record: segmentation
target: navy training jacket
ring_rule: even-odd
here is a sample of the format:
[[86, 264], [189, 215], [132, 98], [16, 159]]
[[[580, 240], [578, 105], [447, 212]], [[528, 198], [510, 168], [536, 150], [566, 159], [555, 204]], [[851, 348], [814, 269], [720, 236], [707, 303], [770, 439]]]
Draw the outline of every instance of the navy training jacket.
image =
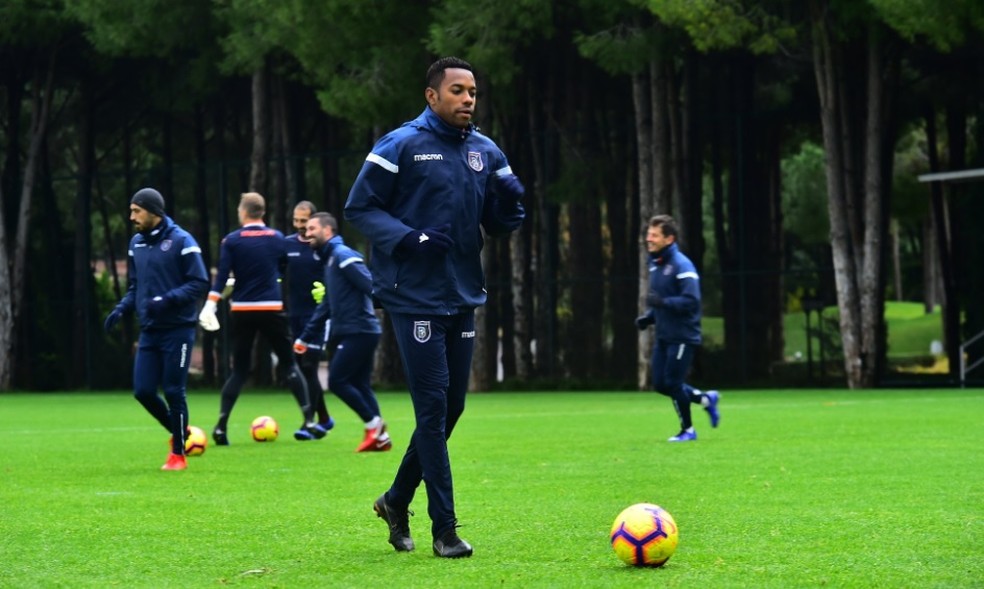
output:
[[648, 267], [649, 275], [649, 293], [658, 295], [663, 301], [659, 307], [647, 306], [647, 315], [655, 319], [657, 339], [673, 343], [683, 343], [699, 345], [702, 340], [700, 323], [701, 319], [701, 297], [699, 279], [695, 266], [689, 258], [680, 252], [677, 244], [673, 243], [658, 252], [651, 254]]
[[341, 236], [335, 235], [319, 250], [318, 255], [324, 265], [325, 298], [312, 315], [300, 339], [306, 343], [317, 342], [317, 330], [329, 320], [326, 340], [330, 341], [333, 337], [362, 333], [381, 333], [381, 326], [375, 314], [371, 297], [372, 285], [372, 277], [360, 253], [345, 245]]
[[[526, 215], [520, 202], [507, 198], [499, 199], [493, 187], [493, 176], [513, 174], [506, 157], [495, 143], [472, 126], [464, 130], [447, 125], [427, 106], [422, 114], [382, 137], [369, 154], [351, 190], [344, 208], [344, 215], [370, 242], [374, 294], [388, 311], [412, 314], [447, 315], [470, 311], [486, 302], [485, 280], [480, 255], [484, 240], [479, 224], [491, 235], [502, 235], [517, 229]], [[401, 240], [411, 231], [437, 227], [448, 224], [454, 246], [438, 264], [427, 256], [398, 257], [394, 252]]]
[[[300, 336], [317, 306], [311, 293], [314, 281], [323, 281], [324, 266], [309, 242], [303, 241], [298, 232], [285, 236], [286, 256], [285, 282], [286, 286], [288, 316], [292, 334], [296, 337]], [[319, 344], [324, 340], [323, 325], [321, 330], [310, 343]]]
[[[148, 233], [137, 233], [131, 238], [128, 250], [128, 289], [121, 302], [122, 310], [126, 312], [136, 311], [141, 330], [155, 330], [191, 326], [197, 323], [198, 303], [208, 289], [208, 274], [203, 261], [201, 249], [193, 237], [166, 215], [160, 224]], [[147, 302], [158, 295], [169, 301], [167, 310], [154, 320], [146, 315]]]
[[271, 228], [260, 222], [245, 225], [225, 236], [221, 242], [219, 264], [209, 299], [218, 302], [230, 272], [235, 276], [235, 284], [230, 305], [230, 311], [283, 311], [283, 304], [281, 286], [278, 280], [282, 276], [286, 260], [286, 247], [283, 234], [278, 230]]

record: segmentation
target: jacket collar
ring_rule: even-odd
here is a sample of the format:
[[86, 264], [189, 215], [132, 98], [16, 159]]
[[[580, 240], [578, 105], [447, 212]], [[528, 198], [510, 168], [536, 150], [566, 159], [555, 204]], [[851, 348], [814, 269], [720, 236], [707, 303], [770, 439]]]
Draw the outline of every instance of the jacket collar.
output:
[[451, 138], [465, 139], [477, 129], [474, 124], [470, 123], [467, 128], [463, 129], [451, 126], [445, 122], [427, 105], [423, 112], [415, 119], [406, 124], [418, 128], [426, 129], [440, 136]]
[[678, 251], [678, 244], [675, 242], [656, 252], [650, 253], [650, 258], [658, 265], [662, 265]]
[[151, 244], [156, 243], [161, 240], [171, 227], [173, 222], [169, 217], [165, 215], [157, 226], [147, 231], [140, 232], [146, 243]]
[[337, 245], [343, 245], [344, 243], [341, 235], [335, 235], [319, 248], [318, 252], [320, 257], [323, 262], [329, 258]]

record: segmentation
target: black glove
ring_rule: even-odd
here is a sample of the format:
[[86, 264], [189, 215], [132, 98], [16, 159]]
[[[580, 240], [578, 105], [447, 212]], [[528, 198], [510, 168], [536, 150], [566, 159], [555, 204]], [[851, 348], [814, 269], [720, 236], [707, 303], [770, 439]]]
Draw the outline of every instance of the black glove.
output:
[[651, 316], [647, 315], [643, 315], [635, 318], [635, 324], [638, 330], [643, 331], [656, 322]]
[[104, 321], [104, 330], [108, 333], [118, 324], [124, 314], [118, 305], [107, 315]]
[[662, 306], [663, 300], [658, 294], [652, 293], [647, 296], [647, 305], [651, 307], [657, 307]]
[[519, 201], [525, 194], [525, 188], [516, 175], [512, 174], [501, 176], [495, 176], [496, 183], [498, 192], [502, 195], [510, 198], [515, 201]]
[[454, 244], [453, 240], [449, 237], [450, 225], [446, 224], [440, 226], [419, 231], [412, 231], [402, 238], [397, 249], [407, 255], [428, 254], [441, 255], [446, 254]]
[[152, 319], [159, 318], [170, 305], [170, 298], [165, 294], [164, 296], [156, 296], [149, 300], [146, 308], [147, 316]]

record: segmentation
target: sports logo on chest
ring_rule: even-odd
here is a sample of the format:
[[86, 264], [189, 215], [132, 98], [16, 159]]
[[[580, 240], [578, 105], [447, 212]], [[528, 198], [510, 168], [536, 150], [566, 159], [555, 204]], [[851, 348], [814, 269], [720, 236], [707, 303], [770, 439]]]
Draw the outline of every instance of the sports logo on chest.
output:
[[663, 276], [668, 276], [674, 273], [674, 267], [672, 264], [668, 264], [664, 267], [663, 272]]
[[173, 244], [172, 240], [168, 239], [161, 241], [160, 249], [162, 252], [166, 252], [170, 250]]
[[467, 155], [468, 166], [476, 172], [481, 172], [484, 168], [484, 164], [481, 152], [469, 151]]

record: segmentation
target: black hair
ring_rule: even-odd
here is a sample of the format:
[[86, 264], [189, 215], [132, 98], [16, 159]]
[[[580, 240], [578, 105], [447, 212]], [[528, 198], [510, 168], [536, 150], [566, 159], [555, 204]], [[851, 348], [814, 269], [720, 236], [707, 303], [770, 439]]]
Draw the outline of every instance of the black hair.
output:
[[470, 63], [457, 57], [450, 56], [444, 57], [434, 62], [427, 70], [425, 82], [425, 87], [439, 90], [441, 84], [445, 76], [445, 70], [450, 68], [463, 69], [473, 73], [474, 75], [474, 70]]

